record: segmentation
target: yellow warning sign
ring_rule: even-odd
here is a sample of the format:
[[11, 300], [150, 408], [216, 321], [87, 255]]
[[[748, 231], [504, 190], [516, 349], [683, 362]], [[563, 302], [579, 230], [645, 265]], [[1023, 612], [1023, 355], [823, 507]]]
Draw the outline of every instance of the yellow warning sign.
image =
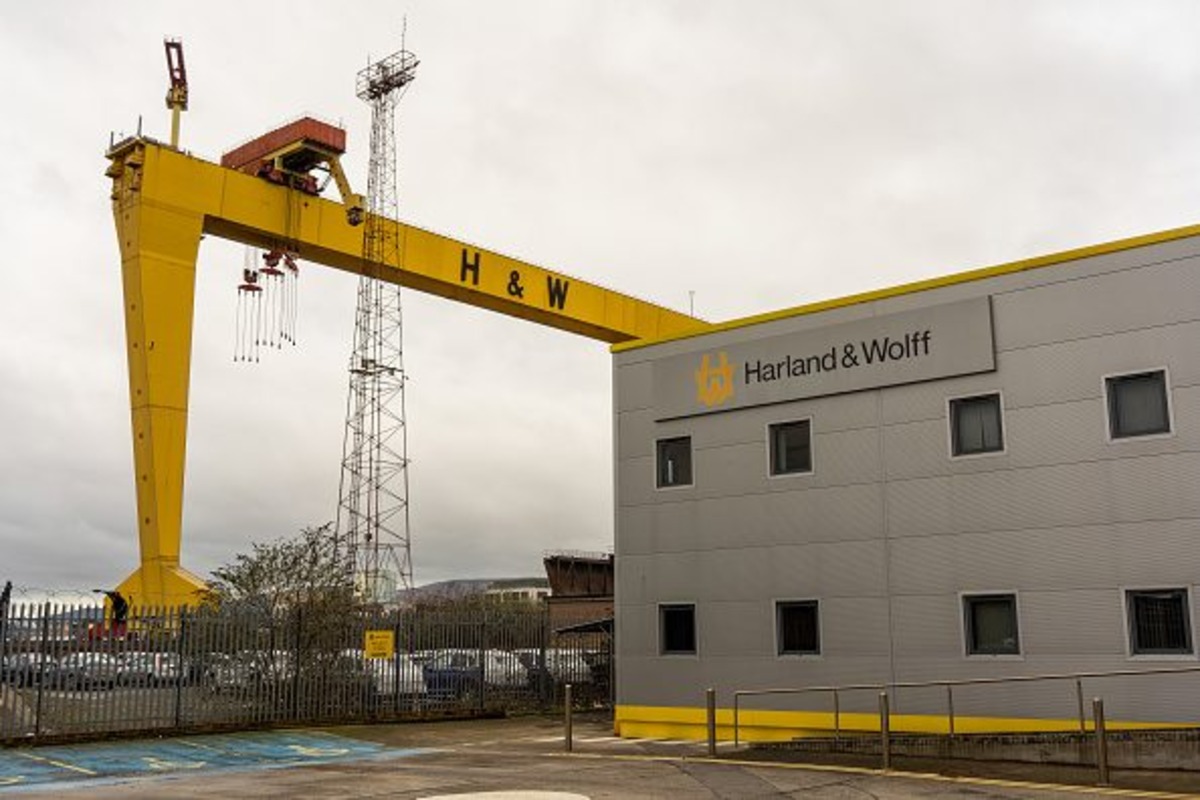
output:
[[364, 634], [364, 658], [383, 658], [390, 659], [394, 657], [395, 651], [395, 643], [394, 630], [367, 630]]

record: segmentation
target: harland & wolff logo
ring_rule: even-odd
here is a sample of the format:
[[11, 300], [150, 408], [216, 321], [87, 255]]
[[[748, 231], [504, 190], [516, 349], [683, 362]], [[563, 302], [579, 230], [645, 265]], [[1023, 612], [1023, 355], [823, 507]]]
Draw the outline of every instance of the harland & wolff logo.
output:
[[734, 366], [728, 359], [726, 352], [720, 351], [717, 355], [717, 363], [714, 367], [709, 353], [703, 356], [700, 366], [694, 373], [697, 390], [696, 399], [707, 408], [719, 405], [733, 397], [734, 391], [733, 377], [734, 373]]

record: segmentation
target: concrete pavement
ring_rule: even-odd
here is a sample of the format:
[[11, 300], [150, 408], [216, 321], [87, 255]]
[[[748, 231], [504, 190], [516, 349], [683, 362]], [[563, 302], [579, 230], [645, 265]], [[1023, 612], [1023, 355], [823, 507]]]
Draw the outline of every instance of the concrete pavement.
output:
[[[866, 798], [1059, 798], [1104, 797], [1175, 798], [1199, 796], [1180, 793], [1060, 786], [1011, 780], [882, 774], [871, 768], [833, 765], [815, 767], [751, 761], [723, 746], [719, 759], [707, 759], [701, 743], [616, 739], [603, 720], [577, 720], [574, 753], [563, 751], [561, 725], [553, 719], [515, 719], [332, 728], [319, 731], [279, 731], [254, 734], [268, 739], [255, 745], [260, 753], [280, 752], [279, 759], [230, 764], [207, 763], [200, 768], [122, 769], [120, 742], [75, 746], [82, 748], [109, 748], [106, 757], [115, 761], [108, 774], [74, 774], [52, 784], [0, 787], [0, 794], [28, 799], [45, 797], [132, 798], [227, 798], [251, 796], [269, 798], [403, 798], [412, 800], [449, 797], [527, 798], [545, 800], [620, 798]], [[217, 738], [182, 737], [162, 742], [196, 752], [208, 746], [220, 751]], [[299, 743], [287, 736], [316, 736], [317, 745]], [[269, 737], [282, 737], [275, 751]], [[227, 744], [230, 750], [246, 749], [243, 745]], [[45, 755], [47, 747], [29, 751]], [[540, 798], [535, 793], [559, 793]]]

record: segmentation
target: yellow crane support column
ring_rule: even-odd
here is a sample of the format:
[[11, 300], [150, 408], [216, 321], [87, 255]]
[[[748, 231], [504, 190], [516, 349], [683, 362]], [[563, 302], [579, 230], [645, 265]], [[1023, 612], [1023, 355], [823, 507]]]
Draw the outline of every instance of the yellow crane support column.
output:
[[362, 256], [363, 226], [354, 226], [341, 205], [214, 164], [145, 138], [131, 138], [114, 145], [108, 152], [113, 208], [122, 259], [141, 566], [117, 588], [134, 605], [194, 604], [204, 582], [180, 567], [180, 550], [195, 274], [200, 238], [206, 233], [266, 249], [285, 245], [307, 261], [379, 279], [609, 343], [690, 333], [711, 327], [701, 320], [457, 240], [389, 219], [400, 245], [399, 262], [366, 262]]
[[118, 591], [132, 604], [178, 605], [194, 603], [203, 582], [180, 567], [182, 507], [195, 276], [195, 269], [204, 218], [193, 210], [140, 202], [140, 171], [134, 167], [115, 175], [113, 208], [122, 261], [122, 273], [141, 566], [118, 586]]

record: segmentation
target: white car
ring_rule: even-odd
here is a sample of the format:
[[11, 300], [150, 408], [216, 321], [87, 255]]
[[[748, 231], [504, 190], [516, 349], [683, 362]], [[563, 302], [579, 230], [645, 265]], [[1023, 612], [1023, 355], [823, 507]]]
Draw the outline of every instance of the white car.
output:
[[582, 650], [547, 648], [543, 651], [536, 648], [527, 648], [514, 651], [533, 680], [544, 670], [545, 674], [555, 682], [576, 684], [591, 683], [594, 676]]
[[413, 698], [423, 698], [427, 693], [422, 667], [407, 653], [397, 652], [393, 658], [365, 658], [362, 650], [351, 649], [342, 651], [342, 655], [355, 661], [371, 679], [376, 693], [381, 696], [391, 696], [397, 693], [400, 697]]

